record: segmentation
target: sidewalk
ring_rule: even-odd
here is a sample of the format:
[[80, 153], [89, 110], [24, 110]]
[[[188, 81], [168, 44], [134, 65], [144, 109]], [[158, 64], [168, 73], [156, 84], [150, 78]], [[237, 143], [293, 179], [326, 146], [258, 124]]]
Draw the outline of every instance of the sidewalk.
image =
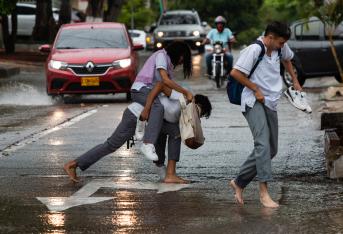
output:
[[8, 78], [15, 75], [19, 74], [21, 70], [27, 66], [41, 66], [46, 60], [48, 54], [44, 54], [38, 51], [38, 45], [32, 45], [29, 47], [24, 47], [21, 45], [16, 45], [16, 52], [12, 54], [6, 54], [3, 49], [0, 49], [0, 78]]

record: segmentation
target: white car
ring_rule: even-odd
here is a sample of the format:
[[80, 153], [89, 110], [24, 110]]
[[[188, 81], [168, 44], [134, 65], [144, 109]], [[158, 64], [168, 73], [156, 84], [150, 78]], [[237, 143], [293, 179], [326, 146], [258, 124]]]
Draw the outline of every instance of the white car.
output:
[[[36, 6], [35, 4], [23, 3], [17, 3], [17, 16], [18, 20], [17, 25], [17, 35], [20, 36], [31, 36], [35, 24], [36, 12]], [[57, 8], [53, 8], [53, 16], [56, 22], [58, 21], [59, 17], [58, 10]], [[9, 22], [9, 31], [11, 32], [12, 29], [11, 24], [11, 17], [9, 14], [8, 18]]]
[[[32, 3], [18, 3], [16, 4], [17, 8], [17, 16], [18, 20], [17, 27], [17, 35], [20, 36], [31, 36], [35, 24], [36, 14], [36, 5]], [[74, 9], [72, 9], [71, 22], [74, 23], [83, 21], [79, 14], [81, 12]], [[59, 9], [54, 7], [52, 8], [54, 21], [58, 23], [59, 17]], [[9, 22], [9, 31], [11, 32], [12, 27], [11, 26], [11, 17], [9, 14], [8, 18]]]
[[135, 44], [139, 44], [143, 45], [144, 48], [146, 48], [146, 33], [144, 31], [140, 30], [132, 29], [133, 30], [128, 30], [131, 38], [132, 38], [133, 43]]

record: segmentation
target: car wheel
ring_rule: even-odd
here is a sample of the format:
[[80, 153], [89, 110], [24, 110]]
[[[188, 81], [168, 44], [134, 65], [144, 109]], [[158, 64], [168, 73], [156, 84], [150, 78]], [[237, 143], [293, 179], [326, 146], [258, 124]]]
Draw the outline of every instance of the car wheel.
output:
[[[283, 66], [282, 67], [281, 74], [284, 82], [287, 87], [289, 87], [293, 85], [293, 82], [291, 77], [289, 73], [285, 70]], [[297, 67], [296, 67], [294, 63], [292, 63], [293, 67], [294, 70], [293, 70], [298, 79], [300, 85], [303, 86], [305, 82], [305, 78], [301, 75], [301, 73]]]
[[342, 78], [341, 79], [340, 75], [336, 75], [335, 78], [339, 83], [343, 83]]

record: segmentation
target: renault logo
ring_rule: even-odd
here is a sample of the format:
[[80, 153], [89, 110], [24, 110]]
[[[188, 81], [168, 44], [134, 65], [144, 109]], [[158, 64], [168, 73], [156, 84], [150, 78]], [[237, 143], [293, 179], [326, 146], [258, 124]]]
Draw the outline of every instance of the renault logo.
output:
[[88, 62], [86, 65], [86, 70], [87, 68], [88, 72], [92, 72], [95, 66], [94, 65], [92, 62]]

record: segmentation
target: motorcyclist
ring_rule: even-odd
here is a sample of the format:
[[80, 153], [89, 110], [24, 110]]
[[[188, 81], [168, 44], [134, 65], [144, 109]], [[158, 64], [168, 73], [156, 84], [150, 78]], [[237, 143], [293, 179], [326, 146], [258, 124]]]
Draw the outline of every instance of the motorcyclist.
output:
[[[215, 22], [216, 28], [211, 30], [207, 35], [202, 44], [207, 44], [211, 43], [212, 44], [220, 40], [223, 44], [224, 50], [225, 51], [224, 62], [227, 75], [231, 71], [233, 62], [233, 57], [230, 52], [231, 48], [231, 43], [235, 42], [236, 41], [231, 30], [229, 28], [225, 28], [226, 20], [223, 16], [218, 16], [215, 18]], [[208, 53], [206, 55], [207, 73], [210, 77], [212, 70], [212, 53]]]

